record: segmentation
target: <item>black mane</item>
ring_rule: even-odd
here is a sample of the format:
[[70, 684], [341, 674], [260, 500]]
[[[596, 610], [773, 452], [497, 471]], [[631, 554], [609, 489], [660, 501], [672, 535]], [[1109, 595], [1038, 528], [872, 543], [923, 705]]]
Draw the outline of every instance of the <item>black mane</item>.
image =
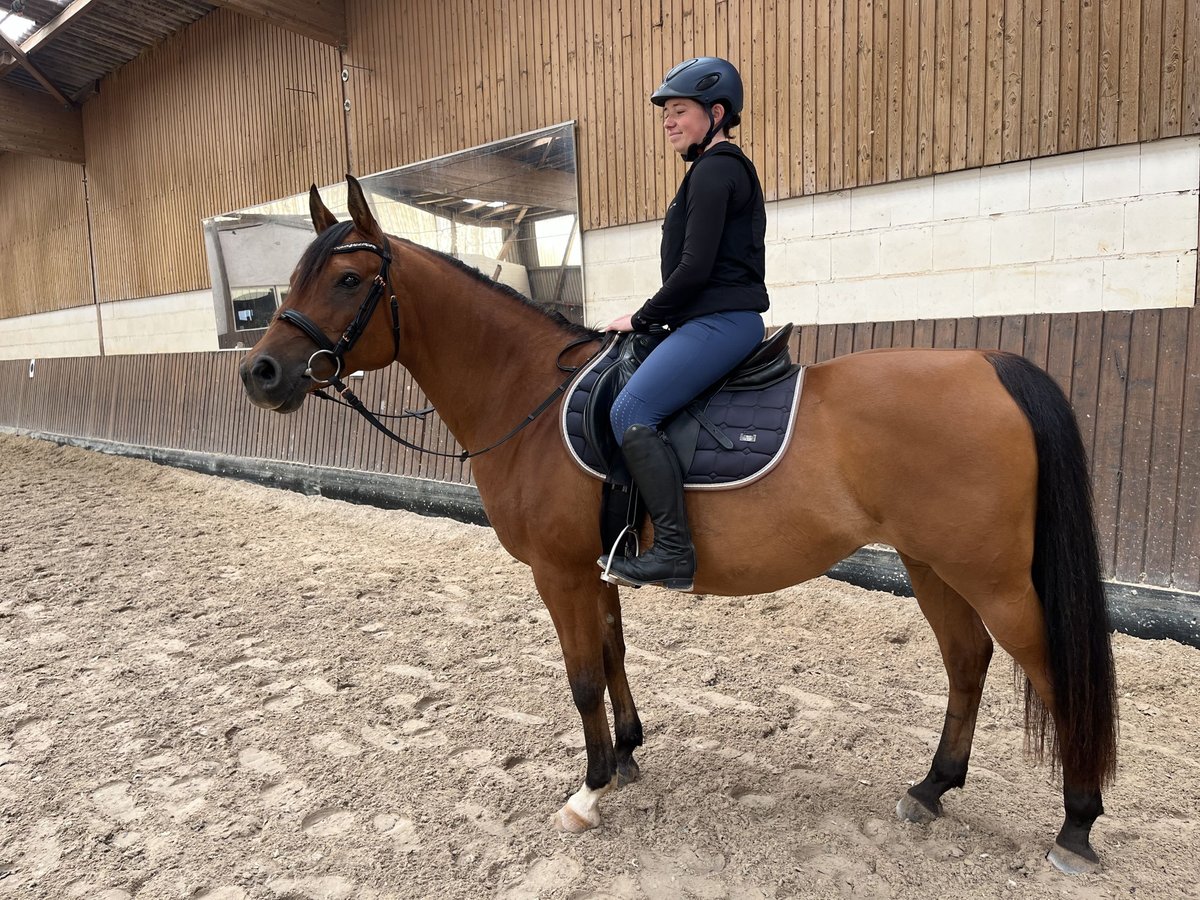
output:
[[430, 253], [480, 282], [533, 309], [578, 337], [593, 337], [601, 332], [572, 322], [559, 312], [535, 301], [508, 285], [495, 281], [474, 267], [450, 255], [403, 238], [396, 239], [416, 249]]

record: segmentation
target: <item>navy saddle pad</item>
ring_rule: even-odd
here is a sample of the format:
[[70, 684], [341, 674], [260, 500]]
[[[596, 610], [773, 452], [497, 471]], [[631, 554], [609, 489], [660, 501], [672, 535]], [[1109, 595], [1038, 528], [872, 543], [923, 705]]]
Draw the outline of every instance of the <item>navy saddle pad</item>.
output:
[[[677, 453], [688, 489], [725, 489], [743, 486], [765, 475], [779, 461], [791, 438], [803, 380], [803, 368], [791, 363], [787, 350], [790, 325], [767, 340], [731, 375], [661, 425]], [[629, 376], [661, 338], [638, 333], [613, 336], [593, 361], [583, 368], [569, 387], [560, 420], [563, 437], [576, 464], [598, 479], [622, 478], [619, 452], [607, 416], [611, 403]]]

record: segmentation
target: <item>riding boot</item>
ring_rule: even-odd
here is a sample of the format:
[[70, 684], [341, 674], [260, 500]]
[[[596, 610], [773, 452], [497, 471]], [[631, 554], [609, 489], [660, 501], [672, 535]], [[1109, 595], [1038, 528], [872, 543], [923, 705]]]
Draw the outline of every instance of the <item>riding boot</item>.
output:
[[641, 495], [653, 525], [653, 546], [636, 558], [618, 557], [610, 561], [605, 556], [598, 562], [606, 568], [605, 581], [637, 587], [647, 584], [656, 584], [676, 590], [691, 590], [696, 566], [694, 549], [686, 516], [682, 475], [677, 458], [665, 437], [649, 426], [637, 424], [626, 429], [623, 437], [622, 452], [631, 475]]

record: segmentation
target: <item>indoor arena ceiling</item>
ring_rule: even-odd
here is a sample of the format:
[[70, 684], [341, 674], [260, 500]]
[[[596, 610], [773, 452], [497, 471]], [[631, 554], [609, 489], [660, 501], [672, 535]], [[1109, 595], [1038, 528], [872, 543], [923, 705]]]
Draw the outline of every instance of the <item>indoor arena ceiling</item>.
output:
[[192, 0], [46, 0], [0, 0], [0, 76], [7, 85], [46, 93], [60, 101], [80, 102], [92, 93], [102, 77], [139, 55], [144, 49], [210, 12], [214, 4]]
[[143, 50], [201, 18], [219, 6], [333, 46], [346, 44], [345, 0], [213, 0], [207, 3], [200, 0], [0, 0], [0, 86], [37, 92], [64, 106], [76, 106], [94, 92], [101, 78], [138, 56]]

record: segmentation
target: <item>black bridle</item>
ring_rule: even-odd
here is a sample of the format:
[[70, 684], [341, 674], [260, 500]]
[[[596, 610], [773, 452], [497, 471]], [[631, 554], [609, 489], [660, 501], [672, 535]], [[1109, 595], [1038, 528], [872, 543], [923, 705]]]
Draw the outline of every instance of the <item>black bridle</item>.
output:
[[[315, 381], [320, 380], [332, 385], [344, 394], [346, 389], [339, 379], [343, 368], [345, 355], [350, 352], [364, 332], [388, 284], [391, 256], [386, 244], [379, 246], [369, 242], [353, 242], [335, 247], [329, 253], [334, 254], [367, 251], [379, 255], [381, 259], [380, 270], [374, 279], [368, 295], [336, 344], [307, 316], [295, 309], [284, 310], [279, 315], [279, 319], [297, 327], [316, 343], [319, 349], [310, 356], [305, 375]], [[399, 321], [397, 300], [393, 292], [390, 297], [394, 358], [399, 354]], [[334, 365], [333, 376], [319, 379], [313, 374], [313, 362], [322, 355], [329, 356]]]
[[[563, 358], [573, 348], [601, 339], [602, 335], [587, 336], [571, 342], [559, 352], [556, 364], [559, 370], [570, 374], [533, 412], [502, 438], [479, 450], [451, 453], [427, 449], [408, 441], [391, 431], [380, 420], [379, 416], [369, 410], [341, 379], [345, 356], [350, 352], [365, 330], [389, 284], [389, 266], [392, 258], [385, 242], [383, 247], [367, 242], [354, 242], [333, 247], [331, 254], [369, 251], [381, 256], [381, 265], [368, 295], [336, 344], [308, 317], [294, 308], [280, 312], [278, 319], [299, 328], [320, 348], [310, 356], [304, 376], [335, 388], [345, 401], [340, 401], [318, 389], [313, 392], [316, 397], [350, 407], [360, 414], [375, 428], [392, 440], [408, 448], [424, 454], [466, 460], [494, 449], [513, 437], [549, 408], [558, 397], [565, 392], [580, 367], [564, 365]], [[391, 292], [390, 303], [394, 352], [393, 359], [399, 357], [399, 318], [397, 297]], [[334, 365], [334, 372], [330, 377], [318, 378], [313, 372], [313, 362], [323, 355], [328, 356]], [[425, 418], [435, 407], [428, 407], [421, 410], [383, 418]]]

